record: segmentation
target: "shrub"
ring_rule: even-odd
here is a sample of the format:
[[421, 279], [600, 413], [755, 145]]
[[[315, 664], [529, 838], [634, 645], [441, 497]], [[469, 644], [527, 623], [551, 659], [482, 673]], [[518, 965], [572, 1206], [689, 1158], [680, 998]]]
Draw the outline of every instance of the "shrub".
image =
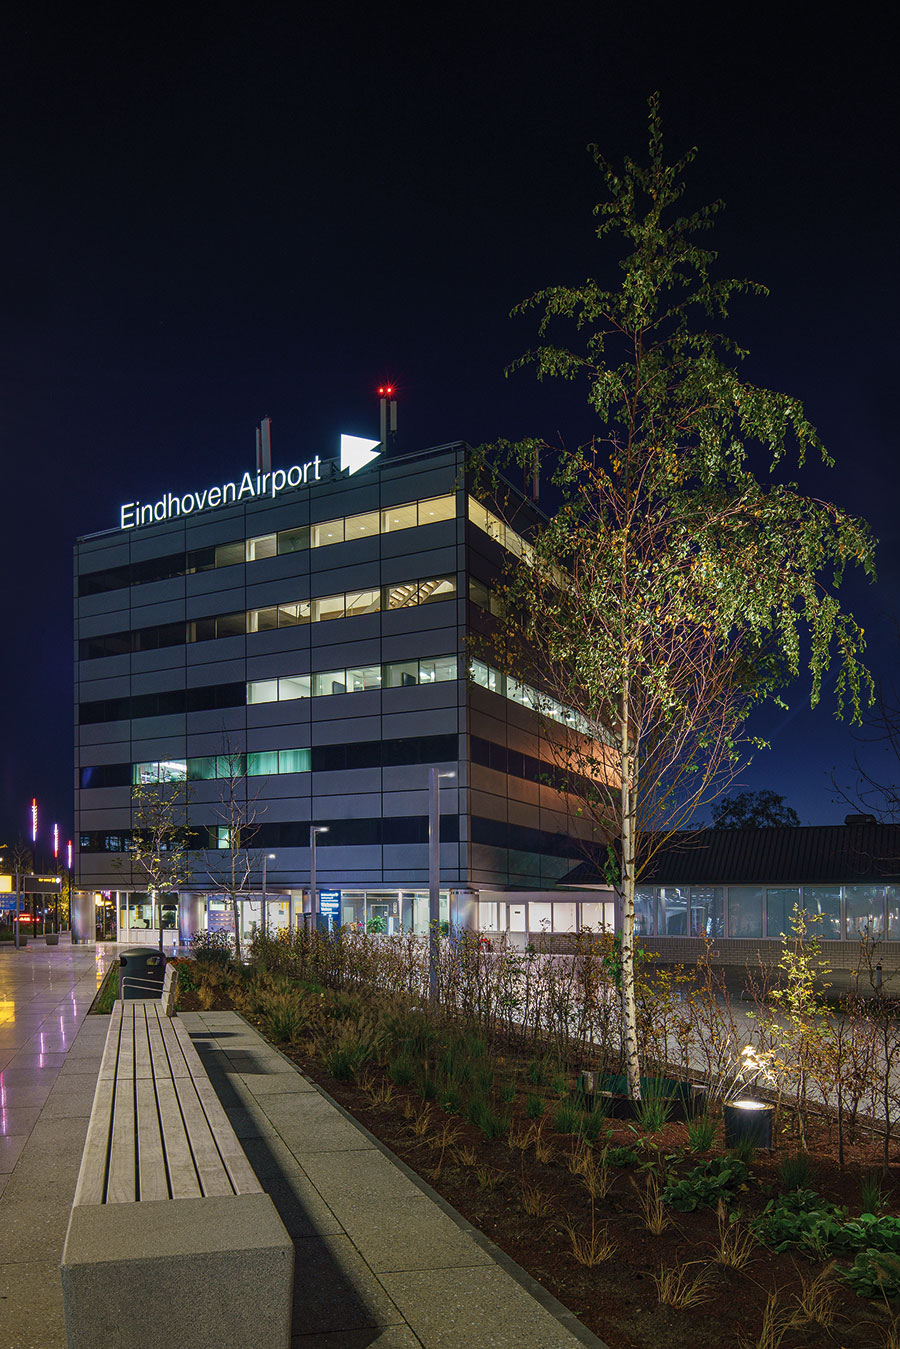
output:
[[839, 1232], [847, 1210], [828, 1203], [811, 1189], [799, 1188], [768, 1201], [763, 1213], [751, 1225], [759, 1240], [777, 1252], [781, 1252], [794, 1245], [819, 1258], [825, 1258]]
[[690, 1148], [694, 1153], [708, 1151], [712, 1145], [715, 1138], [716, 1128], [716, 1120], [711, 1114], [700, 1114], [687, 1121], [687, 1131]]
[[720, 1199], [730, 1198], [741, 1186], [746, 1187], [748, 1173], [745, 1164], [733, 1157], [707, 1159], [680, 1180], [669, 1180], [663, 1194], [664, 1201], [679, 1212], [691, 1212], [701, 1207], [716, 1207]]
[[570, 1102], [564, 1102], [555, 1109], [553, 1120], [553, 1127], [556, 1132], [562, 1134], [575, 1134], [581, 1132], [582, 1112]]
[[295, 994], [284, 992], [270, 992], [257, 997], [257, 1006], [266, 1028], [267, 1033], [275, 1042], [295, 1041], [307, 1026], [308, 1018], [306, 1010]]
[[869, 1298], [895, 1299], [900, 1297], [900, 1254], [868, 1249], [858, 1253], [851, 1268], [839, 1270], [854, 1289], [857, 1295]]
[[400, 1086], [405, 1086], [411, 1084], [415, 1078], [416, 1068], [412, 1060], [406, 1054], [401, 1054], [391, 1060], [388, 1065], [388, 1072], [394, 1083]]
[[234, 958], [234, 940], [232, 934], [224, 931], [198, 931], [193, 934], [189, 943], [194, 959], [199, 963], [226, 965]]

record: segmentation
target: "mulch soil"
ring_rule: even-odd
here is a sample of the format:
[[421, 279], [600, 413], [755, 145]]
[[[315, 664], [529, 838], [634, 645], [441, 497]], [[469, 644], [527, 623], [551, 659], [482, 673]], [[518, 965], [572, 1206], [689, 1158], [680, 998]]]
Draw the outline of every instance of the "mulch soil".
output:
[[[318, 1062], [292, 1045], [279, 1044], [282, 1051], [458, 1211], [552, 1293], [612, 1349], [757, 1349], [865, 1349], [896, 1348], [900, 1339], [889, 1339], [891, 1318], [884, 1304], [860, 1298], [837, 1278], [834, 1322], [795, 1324], [778, 1339], [760, 1339], [767, 1297], [776, 1291], [779, 1308], [796, 1313], [798, 1296], [825, 1266], [794, 1250], [777, 1254], [758, 1244], [744, 1269], [726, 1268], [714, 1259], [719, 1242], [717, 1213], [709, 1208], [685, 1214], [668, 1210], [669, 1226], [658, 1236], [649, 1232], [639, 1203], [647, 1173], [634, 1165], [611, 1169], [612, 1183], [606, 1196], [594, 1200], [594, 1232], [606, 1232], [615, 1249], [603, 1263], [588, 1267], [575, 1259], [568, 1223], [584, 1238], [592, 1232], [591, 1199], [582, 1181], [568, 1166], [577, 1139], [552, 1132], [553, 1109], [558, 1102], [550, 1092], [541, 1138], [551, 1149], [550, 1157], [538, 1162], [534, 1146], [510, 1146], [509, 1135], [491, 1140], [461, 1116], [446, 1113], [437, 1101], [426, 1101], [411, 1087], [397, 1087], [381, 1069], [366, 1070], [362, 1084], [333, 1079]], [[880, 1146], [867, 1139], [847, 1145], [844, 1170], [838, 1168], [833, 1139], [826, 1124], [812, 1125], [808, 1142], [814, 1173], [810, 1184], [828, 1200], [860, 1213], [860, 1173], [877, 1165]], [[638, 1125], [611, 1119], [597, 1146], [637, 1148], [642, 1161], [659, 1160], [688, 1149], [687, 1125], [673, 1121], [641, 1145]], [[783, 1189], [776, 1170], [781, 1157], [796, 1150], [793, 1138], [782, 1137], [773, 1153], [758, 1152], [750, 1162], [751, 1184], [732, 1204], [747, 1219], [762, 1211], [768, 1198]], [[526, 1057], [511, 1049], [499, 1067], [504, 1079], [517, 1085], [515, 1099], [496, 1108], [511, 1117], [513, 1138], [529, 1130], [525, 1098], [536, 1090], [525, 1078]], [[659, 1301], [653, 1276], [687, 1262], [687, 1281], [702, 1273], [697, 1303], [679, 1309]], [[682, 1175], [706, 1156], [725, 1153], [721, 1127], [710, 1154], [686, 1155], [677, 1168]], [[179, 994], [179, 1010], [200, 1010], [195, 994]], [[893, 1182], [900, 1178], [900, 1153], [892, 1157]], [[230, 1009], [228, 998], [219, 998], [212, 1010]]]

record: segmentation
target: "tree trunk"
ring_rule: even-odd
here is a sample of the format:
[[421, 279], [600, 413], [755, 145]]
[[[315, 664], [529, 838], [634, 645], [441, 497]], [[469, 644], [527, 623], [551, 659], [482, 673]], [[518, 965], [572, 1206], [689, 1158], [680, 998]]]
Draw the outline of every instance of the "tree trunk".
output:
[[632, 1100], [641, 1100], [635, 985], [634, 942], [634, 897], [636, 864], [635, 849], [634, 808], [635, 764], [630, 741], [628, 688], [627, 683], [622, 699], [622, 710], [620, 730], [621, 808], [621, 887], [623, 903], [621, 952], [622, 1006], [622, 1028], [628, 1091]]

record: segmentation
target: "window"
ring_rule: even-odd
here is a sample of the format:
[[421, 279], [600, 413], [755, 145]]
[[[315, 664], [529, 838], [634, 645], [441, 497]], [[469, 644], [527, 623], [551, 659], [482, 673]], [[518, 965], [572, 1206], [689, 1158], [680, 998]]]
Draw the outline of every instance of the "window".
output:
[[418, 521], [417, 503], [391, 507], [381, 512], [381, 531], [387, 533], [406, 529], [417, 526]]
[[276, 605], [248, 611], [247, 618], [247, 631], [251, 633], [272, 630], [278, 627], [278, 610]]
[[385, 587], [384, 596], [384, 609], [391, 610], [415, 606], [418, 601], [418, 588], [416, 582], [405, 582]]
[[216, 634], [217, 638], [240, 635], [244, 635], [246, 628], [246, 612], [240, 612], [223, 615], [219, 615], [216, 620]]
[[277, 553], [282, 554], [308, 550], [310, 544], [310, 530], [308, 526], [302, 526], [297, 528], [279, 531], [277, 535]]
[[278, 700], [278, 679], [250, 681], [247, 686], [247, 704], [266, 703]]
[[311, 767], [311, 754], [309, 748], [299, 749], [279, 750], [278, 755], [278, 772], [282, 774], [293, 773], [309, 772]]
[[232, 753], [215, 757], [214, 776], [218, 779], [238, 778], [244, 776], [246, 771], [246, 759], [244, 753]]
[[340, 594], [312, 600], [312, 621], [326, 621], [345, 617], [345, 599], [344, 595]]
[[216, 633], [216, 617], [205, 617], [187, 622], [187, 642], [197, 642], [215, 639]]
[[420, 660], [419, 665], [419, 683], [445, 682], [455, 680], [457, 664], [455, 656], [427, 660]]
[[[809, 915], [818, 917], [817, 930], [824, 939], [840, 939], [842, 930], [841, 925], [841, 886], [803, 886], [803, 903]], [[789, 918], [784, 931], [790, 931]], [[851, 939], [855, 934], [850, 932]]]
[[379, 512], [374, 511], [345, 518], [345, 532], [344, 536], [346, 541], [362, 537], [377, 536], [379, 532], [380, 519]]
[[279, 700], [290, 700], [311, 697], [311, 679], [310, 675], [302, 676], [294, 676], [282, 677], [278, 680]]
[[388, 688], [395, 688], [411, 686], [418, 683], [418, 661], [408, 661], [406, 662], [393, 662], [384, 666], [384, 685]]
[[488, 585], [473, 576], [469, 576], [469, 599], [477, 606], [484, 610], [488, 610], [490, 603], [490, 589]]
[[278, 539], [275, 533], [267, 535], [246, 539], [246, 561], [254, 561], [264, 558], [276, 556], [278, 551]]
[[761, 887], [751, 886], [730, 886], [728, 892], [729, 937], [762, 937], [762, 906], [763, 892]]
[[159, 765], [156, 763], [138, 763], [133, 765], [133, 785], [140, 785], [159, 782]]
[[457, 591], [456, 581], [455, 577], [446, 576], [423, 581], [419, 583], [418, 603], [422, 604], [455, 598]]
[[690, 935], [689, 920], [689, 889], [685, 887], [664, 886], [659, 888], [659, 922], [658, 935], [675, 936], [683, 936]]
[[279, 771], [279, 751], [259, 751], [247, 753], [247, 770], [248, 776], [263, 776], [276, 775]]
[[216, 756], [203, 756], [189, 759], [187, 767], [189, 781], [213, 780], [216, 776]]
[[158, 765], [160, 782], [176, 782], [186, 780], [187, 774], [187, 766], [185, 761], [163, 761]]
[[284, 604], [278, 605], [278, 628], [309, 624], [311, 617], [311, 601], [300, 601], [295, 603]]
[[884, 931], [884, 887], [877, 885], [847, 885], [845, 892], [847, 939], [852, 941], [857, 935], [882, 936]]
[[310, 526], [310, 541], [312, 547], [325, 546], [344, 541], [344, 520], [342, 519], [332, 520]]
[[245, 561], [245, 540], [241, 540], [216, 546], [215, 551], [215, 567], [222, 567], [239, 563]]
[[378, 589], [351, 592], [346, 595], [345, 600], [347, 617], [354, 617], [368, 613], [379, 612], [381, 605], [381, 597]]
[[443, 496], [421, 500], [418, 504], [417, 517], [419, 525], [445, 520], [456, 519], [456, 500], [455, 493]]
[[691, 935], [698, 937], [712, 939], [724, 935], [724, 918], [723, 891], [721, 887], [691, 887]]
[[473, 681], [477, 685], [499, 693], [501, 677], [498, 671], [488, 666], [483, 662], [475, 660], [471, 664], [470, 674]]
[[888, 938], [894, 940], [900, 939], [900, 886], [888, 884], [885, 888], [888, 928]]
[[381, 689], [382, 684], [382, 672], [379, 664], [346, 670], [347, 692], [358, 692]]
[[341, 670], [317, 673], [312, 676], [313, 684], [313, 696], [326, 696], [334, 694], [341, 694], [346, 692], [346, 672]]
[[654, 888], [641, 887], [635, 889], [634, 899], [635, 911], [635, 934], [642, 936], [656, 936], [656, 892]]
[[[787, 888], [769, 888], [766, 892], [766, 931], [769, 938], [774, 938], [791, 933], [794, 906], [800, 904], [800, 887], [789, 887]], [[838, 911], [839, 909], [839, 890], [838, 892]]]

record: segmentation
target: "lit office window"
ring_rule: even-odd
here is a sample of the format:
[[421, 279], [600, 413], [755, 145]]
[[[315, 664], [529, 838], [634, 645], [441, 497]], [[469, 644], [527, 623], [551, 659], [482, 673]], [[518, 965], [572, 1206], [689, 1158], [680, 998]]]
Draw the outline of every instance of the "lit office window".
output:
[[214, 780], [216, 776], [216, 756], [191, 757], [188, 761], [188, 780], [195, 781]]
[[248, 682], [247, 688], [247, 700], [249, 704], [266, 703], [278, 700], [278, 679], [273, 679]]
[[279, 751], [258, 751], [247, 753], [247, 768], [248, 776], [266, 776], [277, 775], [279, 771]]
[[374, 511], [346, 517], [345, 522], [345, 541], [363, 537], [377, 536], [380, 529], [380, 512]]
[[247, 611], [247, 629], [248, 633], [267, 631], [277, 628], [278, 624], [278, 613], [277, 606], [268, 606], [263, 608]]
[[381, 600], [380, 589], [368, 589], [348, 593], [345, 598], [347, 617], [354, 617], [369, 613], [378, 612], [381, 606]]
[[419, 525], [456, 518], [456, 498], [454, 493], [442, 496], [420, 500], [417, 504], [417, 521]]
[[328, 621], [345, 617], [345, 596], [341, 594], [323, 597], [312, 600], [311, 605], [312, 610], [311, 615], [312, 621]]
[[313, 696], [326, 696], [334, 694], [341, 694], [346, 692], [346, 670], [316, 672], [312, 677], [312, 688]]
[[278, 615], [278, 628], [309, 624], [311, 618], [311, 601], [297, 601], [299, 602], [277, 605]]
[[455, 598], [457, 593], [456, 578], [451, 576], [427, 579], [419, 583], [418, 590], [418, 601], [419, 605]]
[[344, 519], [341, 518], [316, 524], [310, 526], [310, 540], [312, 548], [330, 545], [344, 541]]
[[187, 766], [185, 761], [163, 761], [158, 765], [160, 782], [176, 782], [186, 780], [187, 774]]
[[278, 694], [279, 700], [291, 700], [311, 697], [311, 679], [310, 675], [298, 676], [279, 677], [278, 684]]
[[133, 785], [142, 785], [154, 783], [158, 783], [159, 779], [159, 767], [158, 763], [138, 763], [133, 765]]
[[278, 552], [278, 537], [275, 533], [251, 538], [246, 540], [246, 561], [253, 561], [275, 556]]
[[347, 692], [360, 692], [380, 689], [382, 685], [382, 672], [380, 664], [346, 670]]
[[447, 682], [455, 680], [457, 676], [457, 662], [455, 656], [419, 661], [419, 683]]
[[416, 526], [418, 522], [417, 502], [393, 507], [381, 511], [381, 532], [386, 533], [408, 529]]
[[500, 694], [502, 677], [500, 673], [483, 662], [478, 660], [473, 660], [471, 664], [471, 676], [474, 684]]
[[309, 772], [311, 768], [311, 750], [307, 749], [297, 749], [279, 750], [278, 755], [278, 770], [280, 774]]
[[384, 686], [388, 688], [396, 688], [416, 685], [418, 681], [418, 661], [413, 660], [404, 662], [392, 662], [384, 665]]
[[385, 587], [384, 598], [384, 607], [388, 610], [417, 606], [418, 598], [418, 587], [416, 582], [405, 582]]
[[308, 550], [310, 546], [310, 529], [308, 525], [295, 528], [279, 531], [277, 537], [277, 550], [279, 554], [284, 554]]

